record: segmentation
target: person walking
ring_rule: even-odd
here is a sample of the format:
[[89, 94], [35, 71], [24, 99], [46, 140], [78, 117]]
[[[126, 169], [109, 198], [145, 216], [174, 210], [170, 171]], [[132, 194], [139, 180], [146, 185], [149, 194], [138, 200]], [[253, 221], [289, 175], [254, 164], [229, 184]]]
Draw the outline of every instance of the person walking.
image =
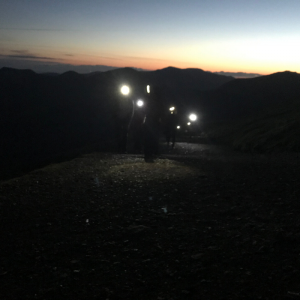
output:
[[162, 107], [162, 102], [161, 95], [160, 91], [158, 87], [151, 87], [151, 91], [150, 89], [147, 95], [146, 114], [144, 124], [144, 157], [146, 162], [153, 162], [155, 158], [159, 153], [159, 142], [161, 121]]
[[171, 107], [169, 111], [170, 111], [166, 118], [165, 125], [165, 133], [168, 149], [170, 145], [170, 140], [172, 149], [174, 148], [175, 144], [178, 121], [177, 111], [175, 107]]
[[118, 97], [117, 105], [116, 122], [117, 131], [116, 129], [118, 145], [118, 152], [121, 153], [127, 153], [127, 146], [128, 134], [131, 123], [134, 113], [134, 106], [132, 100], [127, 97], [122, 96]]

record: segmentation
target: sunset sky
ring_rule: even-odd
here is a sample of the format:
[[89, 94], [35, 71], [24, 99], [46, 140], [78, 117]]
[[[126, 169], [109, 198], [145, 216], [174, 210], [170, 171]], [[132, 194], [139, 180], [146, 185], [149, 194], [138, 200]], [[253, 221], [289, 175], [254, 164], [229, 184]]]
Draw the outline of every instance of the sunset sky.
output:
[[4, 66], [37, 69], [39, 65], [58, 66], [62, 64], [73, 65], [103, 65], [117, 67], [133, 67], [151, 70], [160, 69], [170, 66], [181, 68], [197, 68], [213, 72], [241, 72], [267, 74], [288, 70], [300, 72], [300, 0], [152, 0], [0, 0], [0, 68]]

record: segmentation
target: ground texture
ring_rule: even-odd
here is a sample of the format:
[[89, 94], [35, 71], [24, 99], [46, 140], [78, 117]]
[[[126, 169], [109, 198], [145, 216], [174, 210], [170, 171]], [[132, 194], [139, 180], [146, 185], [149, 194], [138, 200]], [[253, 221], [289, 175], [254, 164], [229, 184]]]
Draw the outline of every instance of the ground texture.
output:
[[144, 163], [142, 156], [95, 153], [37, 170], [28, 175], [0, 183], [0, 299], [162, 299], [300, 299], [300, 174], [300, 158], [296, 155], [258, 155], [240, 154], [215, 146], [180, 143], [172, 152], [167, 152], [153, 163]]

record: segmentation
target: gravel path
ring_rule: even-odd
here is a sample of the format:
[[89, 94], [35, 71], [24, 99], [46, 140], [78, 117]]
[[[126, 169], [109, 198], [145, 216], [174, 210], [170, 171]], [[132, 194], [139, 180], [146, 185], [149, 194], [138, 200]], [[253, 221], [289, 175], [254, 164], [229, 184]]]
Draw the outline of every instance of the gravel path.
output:
[[93, 153], [73, 160], [34, 171], [22, 177], [0, 183], [0, 245], [0, 299], [227, 299], [300, 299], [300, 209], [299, 196], [300, 159], [297, 154], [289, 155], [259, 155], [241, 154], [216, 146], [179, 143], [173, 151], [165, 151], [161, 158], [152, 163], [145, 163], [142, 156]]

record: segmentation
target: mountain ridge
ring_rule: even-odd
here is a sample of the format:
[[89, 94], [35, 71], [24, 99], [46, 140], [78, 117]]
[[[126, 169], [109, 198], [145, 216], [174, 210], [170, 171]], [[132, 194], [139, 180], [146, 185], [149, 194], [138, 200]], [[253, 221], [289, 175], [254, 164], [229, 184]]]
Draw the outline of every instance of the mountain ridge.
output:
[[300, 74], [293, 72], [280, 72], [265, 76], [249, 79], [238, 79], [214, 74], [197, 69], [180, 69], [169, 67], [162, 70], [143, 72], [130, 68], [125, 68], [96, 73], [90, 77], [73, 71], [66, 72], [57, 76], [50, 76], [36, 73], [30, 70], [22, 70], [7, 68], [0, 69], [0, 139], [2, 143], [0, 150], [0, 156], [6, 158], [0, 162], [0, 167], [3, 171], [1, 176], [6, 177], [20, 169], [45, 163], [50, 161], [65, 153], [74, 153], [78, 149], [84, 148], [96, 144], [102, 149], [106, 148], [111, 151], [116, 143], [116, 123], [118, 103], [125, 100], [120, 93], [120, 86], [125, 83], [131, 86], [133, 100], [143, 95], [146, 83], [160, 88], [162, 100], [166, 106], [171, 104], [177, 106], [180, 114], [184, 115], [192, 109], [198, 111], [201, 124], [205, 126], [215, 122], [229, 122], [258, 115], [276, 108], [297, 102], [300, 97]]

